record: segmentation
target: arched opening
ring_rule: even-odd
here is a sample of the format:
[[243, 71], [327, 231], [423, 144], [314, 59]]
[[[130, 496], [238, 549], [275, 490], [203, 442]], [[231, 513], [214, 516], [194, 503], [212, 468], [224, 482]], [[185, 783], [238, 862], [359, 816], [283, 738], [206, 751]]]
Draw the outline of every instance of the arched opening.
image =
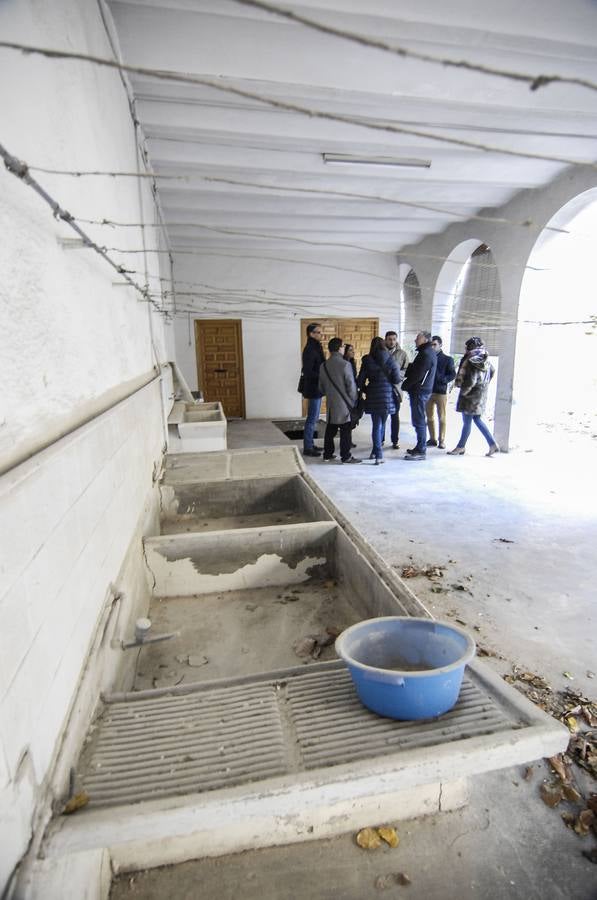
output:
[[[497, 384], [497, 374], [502, 338], [501, 290], [497, 265], [490, 247], [478, 239], [473, 238], [462, 242], [454, 248], [442, 266], [435, 287], [433, 303], [433, 332], [443, 338], [443, 351], [454, 356], [457, 365], [464, 350], [464, 343], [470, 336], [479, 335], [485, 343], [496, 371], [488, 392], [485, 417], [490, 424], [494, 418]], [[455, 401], [458, 391], [454, 391], [448, 403], [448, 434], [457, 434], [461, 424], [460, 415], [455, 412]], [[473, 440], [479, 439], [477, 435], [473, 435]]]
[[534, 447], [549, 437], [550, 441], [582, 439], [597, 434], [597, 304], [595, 300], [594, 246], [597, 233], [597, 187], [576, 197], [561, 208], [542, 231], [530, 254], [522, 281], [518, 316], [516, 353], [514, 370], [511, 439], [513, 445]]
[[439, 273], [434, 294], [433, 307], [433, 332], [442, 335], [444, 347], [454, 353], [461, 353], [464, 342], [473, 334], [478, 334], [482, 337], [492, 356], [499, 356], [502, 338], [501, 324], [501, 291], [497, 266], [490, 247], [477, 239], [470, 239], [459, 244], [450, 254]]
[[423, 311], [421, 288], [418, 278], [413, 268], [407, 264], [400, 264], [399, 271], [401, 281], [400, 302], [400, 342], [401, 346], [408, 349], [414, 342], [416, 335], [424, 326], [422, 319]]

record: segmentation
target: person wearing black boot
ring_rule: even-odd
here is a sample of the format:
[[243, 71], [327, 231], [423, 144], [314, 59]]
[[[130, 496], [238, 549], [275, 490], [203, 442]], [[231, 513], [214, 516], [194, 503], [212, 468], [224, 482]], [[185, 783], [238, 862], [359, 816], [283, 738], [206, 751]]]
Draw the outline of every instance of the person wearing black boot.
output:
[[312, 323], [307, 326], [307, 341], [302, 354], [302, 369], [299, 389], [303, 397], [308, 400], [308, 407], [306, 420], [304, 426], [304, 439], [303, 456], [319, 457], [322, 450], [314, 445], [314, 433], [321, 409], [322, 394], [319, 389], [319, 371], [325, 357], [321, 343], [323, 336], [323, 331], [320, 323]]
[[[437, 355], [437, 366], [432, 393], [427, 403], [426, 411], [429, 434], [428, 447], [438, 447], [445, 450], [447, 396], [449, 384], [454, 381], [456, 374], [453, 358], [442, 351], [442, 338], [436, 334], [432, 338], [432, 346]], [[436, 409], [439, 423], [439, 444], [436, 436], [435, 413]]]
[[437, 366], [437, 355], [431, 344], [431, 333], [427, 331], [422, 331], [417, 334], [415, 342], [417, 349], [416, 357], [406, 370], [406, 377], [402, 385], [402, 390], [409, 393], [411, 409], [411, 420], [417, 436], [417, 443], [415, 447], [408, 451], [404, 458], [409, 461], [426, 460], [426, 441], [427, 429], [426, 406], [433, 389], [434, 382]]
[[380, 337], [375, 337], [372, 341], [369, 354], [364, 356], [357, 381], [357, 388], [365, 393], [364, 411], [372, 416], [372, 449], [370, 457], [378, 465], [384, 462], [383, 457], [382, 443], [387, 417], [396, 411], [396, 407], [393, 386], [399, 384], [401, 379], [400, 372], [396, 364], [391, 358], [385, 345], [384, 340]]

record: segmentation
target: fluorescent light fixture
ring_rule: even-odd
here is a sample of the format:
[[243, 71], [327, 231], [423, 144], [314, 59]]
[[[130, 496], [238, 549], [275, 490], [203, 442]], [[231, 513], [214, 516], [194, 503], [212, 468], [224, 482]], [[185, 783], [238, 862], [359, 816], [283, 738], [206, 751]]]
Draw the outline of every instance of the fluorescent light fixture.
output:
[[411, 158], [377, 157], [365, 157], [349, 154], [343, 154], [323, 153], [322, 157], [324, 164], [353, 165], [380, 166], [387, 167], [400, 167], [431, 168], [431, 160]]

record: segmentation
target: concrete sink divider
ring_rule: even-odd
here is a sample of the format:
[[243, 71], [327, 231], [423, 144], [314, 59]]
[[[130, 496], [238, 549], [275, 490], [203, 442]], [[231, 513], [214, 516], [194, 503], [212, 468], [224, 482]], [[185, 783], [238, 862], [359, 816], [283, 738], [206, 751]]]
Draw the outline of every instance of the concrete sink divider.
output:
[[220, 402], [191, 403], [180, 400], [174, 402], [173, 406], [168, 418], [169, 448], [171, 452], [202, 452], [222, 450], [227, 447], [227, 422]]
[[[114, 871], [127, 871], [276, 844], [317, 839], [372, 824], [455, 808], [465, 803], [470, 776], [556, 754], [567, 747], [568, 732], [477, 660], [468, 667], [457, 707], [439, 719], [402, 724], [373, 715], [359, 704], [342, 661], [274, 664], [271, 654], [247, 654], [248, 664], [233, 645], [221, 654], [219, 677], [210, 678], [205, 665], [191, 682], [107, 694], [78, 774], [90, 790], [90, 805], [75, 817], [55, 819], [45, 839], [46, 857], [107, 850]], [[218, 607], [237, 602], [236, 610], [259, 607], [274, 622], [276, 638], [284, 643], [284, 624], [301, 603], [285, 603], [304, 590], [307, 611], [313, 585], [334, 585], [335, 599], [328, 598], [328, 612], [349, 597], [344, 614], [353, 621], [380, 615], [429, 615], [417, 598], [342, 515], [305, 471], [295, 447], [168, 457], [161, 492], [163, 533], [144, 540], [151, 602], [166, 608], [179, 602], [199, 612], [208, 601], [198, 630], [208, 632]], [[267, 518], [292, 512], [297, 518], [284, 525]], [[244, 640], [250, 641], [249, 617], [239, 628]], [[248, 529], [243, 518], [271, 522]], [[207, 523], [202, 532], [183, 530], [199, 521]], [[267, 598], [246, 605], [245, 596]], [[235, 622], [234, 606], [227, 626]]]

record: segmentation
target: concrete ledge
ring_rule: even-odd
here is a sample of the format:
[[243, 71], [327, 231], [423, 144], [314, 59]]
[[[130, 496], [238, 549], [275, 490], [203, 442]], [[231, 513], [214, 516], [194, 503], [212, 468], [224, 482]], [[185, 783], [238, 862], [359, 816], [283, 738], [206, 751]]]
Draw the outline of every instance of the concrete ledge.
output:
[[112, 875], [109, 855], [106, 849], [94, 849], [36, 861], [25, 870], [19, 880], [12, 900], [108, 900], [111, 885]]

